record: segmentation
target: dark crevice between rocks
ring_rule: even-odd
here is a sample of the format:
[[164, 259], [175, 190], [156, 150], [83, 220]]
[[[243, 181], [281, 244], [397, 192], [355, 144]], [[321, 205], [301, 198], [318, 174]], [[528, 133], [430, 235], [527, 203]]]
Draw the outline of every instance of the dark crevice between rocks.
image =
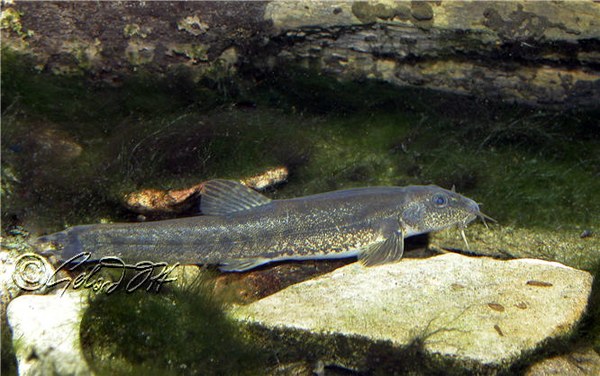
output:
[[598, 261], [595, 266], [588, 270], [594, 277], [592, 288], [585, 316], [583, 318], [577, 332], [577, 337], [584, 343], [589, 343], [598, 354], [600, 354], [600, 321], [598, 321], [600, 317], [600, 261]]

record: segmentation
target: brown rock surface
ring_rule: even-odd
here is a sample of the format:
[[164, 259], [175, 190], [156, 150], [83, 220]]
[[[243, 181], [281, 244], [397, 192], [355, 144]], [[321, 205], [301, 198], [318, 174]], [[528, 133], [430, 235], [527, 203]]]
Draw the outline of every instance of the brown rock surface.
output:
[[[181, 213], [191, 209], [198, 204], [201, 190], [203, 182], [188, 188], [177, 190], [169, 190], [147, 189], [135, 192], [125, 195], [123, 200], [126, 207], [134, 212], [142, 214], [157, 213]], [[239, 180], [241, 183], [251, 188], [258, 190], [263, 190], [286, 181], [288, 176], [288, 171], [286, 167], [278, 167], [268, 170], [263, 173]]]
[[546, 2], [512, 1], [478, 1], [397, 2], [382, 0], [363, 2], [328, 1], [216, 2], [84, 2], [73, 6], [67, 2], [17, 2], [3, 5], [2, 35], [3, 45], [33, 55], [40, 69], [56, 73], [81, 73], [110, 82], [119, 82], [122, 76], [144, 69], [160, 75], [180, 66], [190, 67], [197, 79], [215, 69], [222, 69], [232, 74], [237, 66], [265, 70], [291, 63], [331, 74], [344, 79], [376, 78], [401, 86], [418, 86], [491, 98], [498, 98], [543, 105], [594, 105], [600, 101], [600, 74], [598, 69], [600, 40], [600, 4], [593, 1]]

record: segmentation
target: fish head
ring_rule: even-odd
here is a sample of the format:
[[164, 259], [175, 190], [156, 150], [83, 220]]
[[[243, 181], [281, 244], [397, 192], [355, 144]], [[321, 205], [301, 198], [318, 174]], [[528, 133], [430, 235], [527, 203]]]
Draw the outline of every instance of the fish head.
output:
[[454, 226], [464, 227], [476, 218], [485, 216], [480, 211], [478, 204], [471, 199], [452, 191], [433, 185], [427, 186], [417, 186], [409, 187], [406, 201], [401, 214], [401, 221], [405, 227], [406, 235], [404, 236], [409, 236], [434, 231]]

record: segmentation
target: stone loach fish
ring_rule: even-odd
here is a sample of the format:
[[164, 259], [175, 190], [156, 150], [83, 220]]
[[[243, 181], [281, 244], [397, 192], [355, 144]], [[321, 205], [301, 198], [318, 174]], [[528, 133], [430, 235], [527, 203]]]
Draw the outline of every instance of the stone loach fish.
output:
[[294, 260], [346, 258], [356, 256], [366, 266], [397, 262], [403, 257], [404, 238], [457, 225], [461, 230], [477, 217], [490, 218], [480, 212], [476, 202], [455, 192], [435, 186], [373, 187], [342, 190], [291, 199], [273, 200], [237, 182], [226, 180], [210, 180], [201, 189], [200, 216], [151, 222], [83, 225], [38, 238], [37, 243], [44, 254], [52, 254], [65, 261], [82, 252], [90, 252], [92, 261], [108, 256], [116, 256], [128, 262], [148, 261], [188, 264], [217, 264], [222, 271], [240, 272], [273, 262]]

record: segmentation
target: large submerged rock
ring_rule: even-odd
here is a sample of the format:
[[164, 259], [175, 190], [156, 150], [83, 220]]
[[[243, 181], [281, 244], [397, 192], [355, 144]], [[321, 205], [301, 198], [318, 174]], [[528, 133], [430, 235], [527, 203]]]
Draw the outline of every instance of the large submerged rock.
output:
[[54, 2], [34, 3], [17, 1], [12, 4], [3, 3], [2, 28], [3, 46], [32, 55], [39, 69], [59, 74], [84, 73], [97, 79], [119, 82], [123, 76], [143, 69], [160, 75], [181, 67], [190, 68], [196, 78], [235, 72], [237, 67], [267, 69], [291, 63], [347, 79], [375, 78], [400, 86], [416, 86], [486, 97], [492, 97], [544, 105], [596, 105], [600, 99], [600, 74], [598, 70], [600, 35], [600, 4], [591, 0], [562, 2], [502, 1], [309, 1], [230, 2], [89, 2], [73, 7], [68, 3]]
[[254, 303], [233, 309], [231, 316], [248, 324], [251, 331], [279, 350], [277, 355], [290, 361], [302, 359], [361, 370], [408, 369], [415, 360], [407, 356], [411, 349], [421, 355], [424, 363], [416, 366], [416, 370], [446, 363], [473, 371], [493, 372], [503, 369], [548, 341], [570, 334], [585, 311], [593, 280], [589, 273], [564, 266], [558, 263], [531, 259], [503, 261], [486, 258], [473, 258], [455, 254], [446, 254], [427, 259], [405, 260], [399, 263], [370, 268], [365, 268], [357, 263], [336, 270], [324, 276], [295, 285]]

